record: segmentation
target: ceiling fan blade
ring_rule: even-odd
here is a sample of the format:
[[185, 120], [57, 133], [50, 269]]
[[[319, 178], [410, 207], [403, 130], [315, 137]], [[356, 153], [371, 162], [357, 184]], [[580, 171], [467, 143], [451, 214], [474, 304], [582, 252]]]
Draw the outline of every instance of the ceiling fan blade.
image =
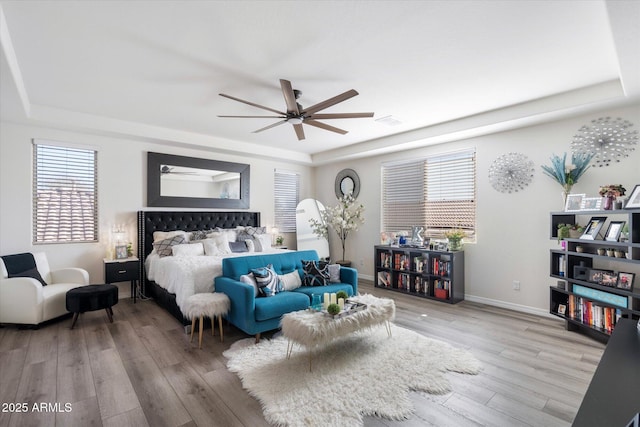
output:
[[373, 112], [368, 112], [366, 113], [333, 113], [317, 114], [313, 114], [308, 118], [313, 119], [335, 119], [358, 118], [367, 118], [375, 116]]
[[304, 121], [305, 124], [320, 128], [326, 130], [338, 133], [343, 135], [347, 133], [348, 133], [348, 131], [331, 126], [321, 122], [316, 121], [312, 119], [308, 119]]
[[303, 110], [302, 113], [307, 114], [311, 114], [317, 111], [322, 110], [339, 103], [358, 95], [358, 91], [352, 89], [348, 91], [334, 97], [328, 99], [312, 106]]
[[287, 117], [285, 116], [244, 116], [226, 115], [219, 115], [216, 117], [227, 118], [283, 118], [283, 119]]
[[219, 95], [226, 98], [230, 99], [252, 106], [259, 108], [276, 113], [281, 115], [286, 116], [286, 113], [277, 110], [264, 106], [248, 101], [244, 100], [228, 95], [220, 93]]
[[280, 121], [262, 128], [254, 131], [251, 133], [258, 133], [269, 129], [274, 127], [278, 126], [287, 122], [287, 120], [283, 120], [281, 121]]
[[282, 79], [280, 79], [281, 86], [284, 97], [286, 104], [288, 113], [293, 113], [299, 116], [299, 110], [295, 95], [290, 81]]
[[298, 138], [298, 140], [304, 140], [305, 138], [305, 136], [302, 124], [294, 124], [293, 126], [295, 131]]

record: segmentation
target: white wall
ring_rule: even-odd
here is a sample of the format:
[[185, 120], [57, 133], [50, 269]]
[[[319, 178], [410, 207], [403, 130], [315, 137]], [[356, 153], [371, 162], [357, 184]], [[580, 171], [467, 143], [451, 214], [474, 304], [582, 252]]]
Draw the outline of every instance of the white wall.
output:
[[[274, 168], [296, 171], [301, 174], [301, 198], [311, 197], [314, 186], [312, 167], [192, 149], [177, 148], [165, 145], [115, 138], [97, 136], [3, 122], [0, 126], [0, 255], [32, 251], [45, 251], [53, 268], [72, 266], [84, 268], [89, 271], [91, 281], [95, 284], [104, 280], [102, 260], [105, 256], [110, 230], [113, 224], [125, 224], [129, 237], [136, 249], [136, 211], [146, 209], [146, 155], [148, 151], [250, 164], [251, 183], [250, 190], [250, 211], [260, 211], [262, 225], [272, 226], [274, 222], [273, 183]], [[100, 243], [32, 245], [32, 146], [31, 142], [34, 137], [93, 147], [98, 150], [98, 194]], [[295, 249], [295, 234], [284, 234], [286, 245]], [[155, 210], [186, 210], [178, 208], [151, 208]]]
[[[381, 229], [380, 200], [381, 163], [390, 160], [408, 159], [475, 146], [477, 153], [477, 243], [465, 245], [465, 289], [468, 299], [539, 313], [548, 312], [548, 286], [556, 283], [549, 275], [549, 249], [558, 247], [557, 241], [549, 239], [549, 212], [563, 209], [560, 185], [542, 173], [540, 166], [550, 164], [549, 158], [553, 154], [571, 153], [570, 146], [573, 136], [581, 126], [596, 118], [606, 116], [621, 117], [631, 121], [640, 130], [640, 105], [631, 107], [607, 111], [502, 133], [393, 154], [318, 167], [316, 171], [316, 197], [324, 204], [335, 205], [334, 180], [337, 173], [344, 168], [353, 168], [360, 175], [361, 191], [358, 200], [365, 205], [365, 223], [357, 233], [350, 236], [347, 242], [347, 258], [353, 261], [361, 276], [373, 279], [374, 269], [373, 246], [379, 243], [379, 233]], [[492, 188], [488, 179], [488, 168], [497, 157], [508, 152], [521, 152], [535, 162], [535, 175], [532, 183], [523, 191], [511, 194], [500, 193]], [[591, 168], [574, 187], [572, 192], [596, 196], [600, 185], [623, 183], [629, 193], [640, 180], [640, 149], [636, 149], [630, 157], [609, 168]], [[339, 253], [339, 242], [335, 237], [331, 242], [333, 258]], [[521, 291], [512, 290], [513, 280], [521, 281]]]

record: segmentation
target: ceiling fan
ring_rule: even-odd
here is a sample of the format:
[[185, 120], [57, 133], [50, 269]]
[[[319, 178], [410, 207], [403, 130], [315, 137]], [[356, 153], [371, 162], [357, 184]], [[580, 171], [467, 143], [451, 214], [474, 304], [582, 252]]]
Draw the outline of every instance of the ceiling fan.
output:
[[161, 174], [167, 174], [188, 175], [195, 175], [199, 173], [197, 172], [175, 171], [174, 172], [175, 167], [171, 167], [167, 165], [162, 165], [161, 168]]
[[296, 133], [298, 140], [304, 140], [305, 136], [302, 124], [304, 124], [345, 135], [348, 131], [318, 121], [319, 118], [323, 120], [330, 119], [361, 118], [373, 117], [374, 113], [370, 112], [364, 113], [332, 113], [318, 114], [317, 112], [356, 96], [359, 93], [353, 89], [304, 109], [296, 100], [302, 95], [301, 91], [292, 89], [291, 81], [280, 79], [280, 82], [286, 105], [286, 112], [281, 111], [221, 93], [218, 95], [255, 107], [270, 111], [279, 115], [265, 116], [242, 116], [220, 115], [217, 117], [230, 118], [277, 118], [284, 119], [255, 131], [252, 133], [257, 133], [280, 125], [286, 123], [292, 124]]

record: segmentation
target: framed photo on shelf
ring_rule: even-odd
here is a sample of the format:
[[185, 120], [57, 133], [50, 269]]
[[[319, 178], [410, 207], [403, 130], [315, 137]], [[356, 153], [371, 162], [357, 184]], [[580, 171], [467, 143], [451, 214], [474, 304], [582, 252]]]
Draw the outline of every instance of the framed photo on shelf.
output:
[[636, 184], [629, 197], [625, 209], [627, 209], [640, 208], [640, 184]]
[[565, 315], [566, 313], [566, 305], [562, 304], [559, 304], [558, 307], [558, 314]]
[[586, 197], [582, 199], [581, 210], [599, 210], [601, 209], [602, 199], [601, 197]]
[[580, 239], [592, 240], [596, 240], [598, 236], [601, 229], [606, 221], [606, 217], [592, 217], [589, 222], [583, 234]]
[[125, 245], [117, 245], [115, 248], [116, 255], [116, 259], [124, 259], [128, 258], [127, 251], [127, 246]]
[[589, 269], [587, 281], [593, 283], [600, 284], [602, 281], [602, 277], [604, 272], [603, 270], [593, 269]]
[[621, 233], [622, 229], [626, 222], [624, 221], [611, 221], [605, 234], [604, 241], [610, 241], [617, 242]]
[[620, 289], [631, 291], [632, 291], [633, 287], [633, 283], [635, 274], [634, 273], [620, 272], [618, 274], [617, 283], [616, 287]]
[[582, 201], [586, 194], [568, 194], [567, 197], [566, 201], [565, 208], [564, 210], [568, 212], [575, 211], [580, 211], [581, 209]]
[[616, 287], [618, 280], [618, 274], [611, 271], [604, 271], [602, 274], [602, 279], [600, 284], [604, 286], [611, 287]]

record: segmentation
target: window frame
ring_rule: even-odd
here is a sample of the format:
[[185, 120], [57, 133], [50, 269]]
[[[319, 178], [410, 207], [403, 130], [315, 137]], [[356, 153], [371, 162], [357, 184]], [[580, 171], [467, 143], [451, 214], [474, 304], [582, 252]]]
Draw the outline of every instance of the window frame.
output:
[[[274, 169], [274, 225], [278, 230], [279, 233], [283, 233], [296, 232], [296, 212], [297, 206], [300, 201], [300, 187], [301, 175], [297, 172], [279, 169]], [[296, 177], [291, 179], [295, 181], [285, 183], [287, 186], [294, 189], [295, 195], [288, 194], [278, 195], [285, 192], [285, 188], [278, 188], [287, 177]], [[286, 197], [290, 198], [286, 200], [280, 200], [279, 197]]]
[[[33, 245], [50, 244], [95, 243], [99, 242], [98, 191], [98, 152], [96, 148], [63, 143], [48, 140], [34, 139], [32, 145], [32, 241]], [[52, 201], [48, 206], [43, 206], [43, 196], [46, 192]], [[56, 213], [51, 214], [51, 205], [55, 206], [61, 205]], [[71, 188], [63, 188], [70, 185]]]
[[[409, 231], [413, 225], [424, 226], [424, 237], [443, 238], [447, 230], [459, 228], [467, 232], [466, 242], [474, 242], [476, 238], [477, 200], [477, 152], [474, 148], [441, 153], [414, 159], [382, 163], [381, 168], [381, 231], [390, 232]], [[443, 191], [444, 182], [450, 183], [451, 168], [455, 168], [461, 175], [453, 183], [453, 188]], [[447, 198], [442, 194], [450, 194], [451, 190], [457, 193], [456, 197]], [[389, 214], [390, 207], [396, 211], [397, 215]], [[409, 179], [415, 185], [406, 185]], [[447, 211], [437, 216], [443, 208]], [[399, 195], [395, 198], [394, 190]]]

